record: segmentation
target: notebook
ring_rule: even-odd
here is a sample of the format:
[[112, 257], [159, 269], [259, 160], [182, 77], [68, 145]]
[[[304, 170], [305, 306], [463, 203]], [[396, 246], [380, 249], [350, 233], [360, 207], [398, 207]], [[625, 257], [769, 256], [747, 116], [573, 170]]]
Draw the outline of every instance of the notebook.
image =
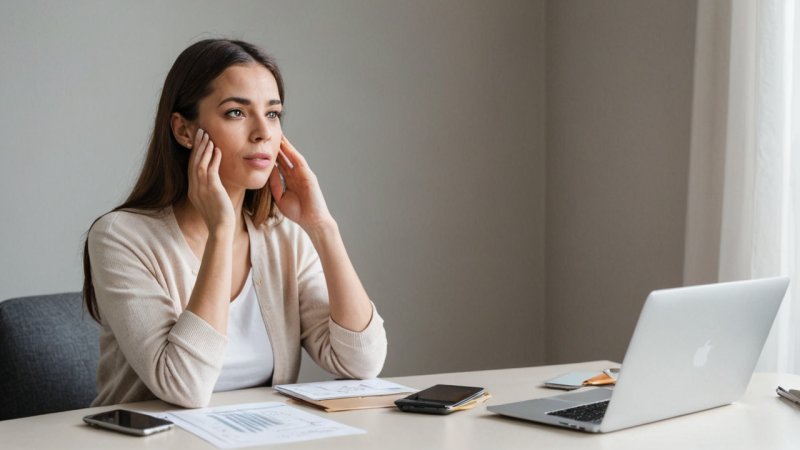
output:
[[646, 300], [627, 350], [615, 388], [598, 388], [555, 396], [487, 407], [489, 411], [511, 417], [589, 432], [609, 432], [696, 412], [732, 403], [743, 395], [788, 286], [789, 278], [778, 277], [653, 291]]
[[382, 408], [395, 407], [395, 401], [418, 390], [383, 379], [372, 379], [370, 380], [339, 380], [308, 383], [288, 384], [273, 386], [278, 392], [292, 398], [296, 401], [323, 409], [327, 412], [345, 411], [359, 409]]

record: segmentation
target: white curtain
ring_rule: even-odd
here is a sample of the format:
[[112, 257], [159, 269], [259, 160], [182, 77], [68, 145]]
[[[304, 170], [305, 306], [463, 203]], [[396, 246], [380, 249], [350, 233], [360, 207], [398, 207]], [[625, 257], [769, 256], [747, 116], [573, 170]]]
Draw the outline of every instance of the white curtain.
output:
[[800, 246], [796, 221], [800, 208], [800, 18], [795, 0], [699, 0], [698, 16], [692, 136], [684, 279], [686, 284], [788, 275], [792, 282], [757, 368], [763, 371], [800, 373], [800, 256]]

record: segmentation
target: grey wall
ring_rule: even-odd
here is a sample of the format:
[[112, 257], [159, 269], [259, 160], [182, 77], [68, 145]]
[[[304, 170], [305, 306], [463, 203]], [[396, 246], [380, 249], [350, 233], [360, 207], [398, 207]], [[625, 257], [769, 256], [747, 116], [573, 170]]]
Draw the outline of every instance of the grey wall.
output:
[[665, 0], [618, 0], [601, 2], [560, 0], [547, 3], [547, 231], [546, 235], [547, 299], [547, 361], [556, 362], [607, 359], [621, 360], [646, 295], [653, 289], [682, 285], [691, 113], [696, 1]]
[[[654, 288], [681, 285], [696, 2], [663, 0], [454, 1], [351, 1], [243, 2], [7, 2], [0, 4], [0, 131], [1, 234], [0, 298], [80, 289], [82, 236], [91, 221], [124, 199], [139, 168], [162, 80], [178, 52], [201, 37], [228, 36], [254, 41], [275, 53], [287, 79], [286, 133], [315, 168], [362, 280], [385, 318], [391, 346], [385, 376], [531, 365], [550, 362], [621, 358], [646, 293]], [[325, 376], [306, 363], [301, 379]]]
[[[0, 298], [80, 289], [82, 237], [92, 220], [123, 200], [139, 170], [162, 80], [180, 50], [200, 38], [214, 36], [242, 38], [264, 46], [277, 56], [287, 82], [285, 131], [316, 171], [361, 278], [385, 319], [391, 349], [383, 375], [393, 375], [530, 365], [544, 362], [545, 1], [366, 1], [242, 2], [65, 2], [17, 1], [0, 3], [0, 137], [0, 188], [2, 195]], [[304, 365], [303, 379], [324, 376]]]

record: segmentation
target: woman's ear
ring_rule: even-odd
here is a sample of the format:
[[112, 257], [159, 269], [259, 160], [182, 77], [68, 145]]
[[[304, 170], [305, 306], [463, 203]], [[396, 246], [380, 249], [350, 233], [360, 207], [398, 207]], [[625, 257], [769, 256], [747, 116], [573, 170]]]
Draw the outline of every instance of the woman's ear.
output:
[[195, 128], [191, 122], [187, 120], [180, 114], [174, 111], [171, 116], [171, 129], [174, 137], [180, 145], [191, 150], [194, 137]]

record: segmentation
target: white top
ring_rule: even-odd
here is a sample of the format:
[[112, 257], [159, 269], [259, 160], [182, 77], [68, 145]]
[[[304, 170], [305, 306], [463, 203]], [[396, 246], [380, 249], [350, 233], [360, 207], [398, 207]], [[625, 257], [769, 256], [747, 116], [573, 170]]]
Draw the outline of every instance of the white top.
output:
[[214, 388], [214, 392], [233, 390], [266, 385], [271, 379], [274, 366], [272, 348], [258, 302], [256, 291], [253, 287], [253, 274], [251, 268], [241, 292], [230, 304], [228, 326], [228, 345], [225, 352], [222, 369]]

